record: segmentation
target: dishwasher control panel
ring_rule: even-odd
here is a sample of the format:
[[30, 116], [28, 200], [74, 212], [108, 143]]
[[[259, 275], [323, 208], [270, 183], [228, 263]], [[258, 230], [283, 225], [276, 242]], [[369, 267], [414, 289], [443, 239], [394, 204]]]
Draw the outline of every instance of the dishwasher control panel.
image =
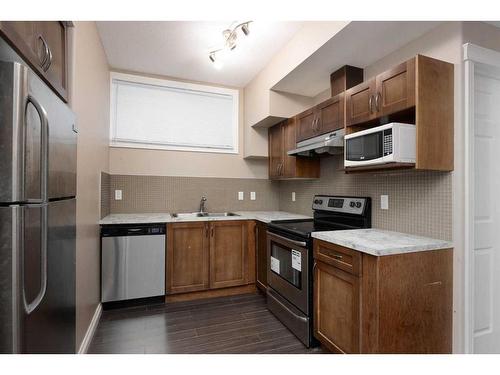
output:
[[166, 233], [166, 224], [147, 224], [143, 225], [137, 224], [120, 224], [116, 225], [105, 225], [101, 226], [101, 237], [124, 236], [149, 235], [161, 235]]

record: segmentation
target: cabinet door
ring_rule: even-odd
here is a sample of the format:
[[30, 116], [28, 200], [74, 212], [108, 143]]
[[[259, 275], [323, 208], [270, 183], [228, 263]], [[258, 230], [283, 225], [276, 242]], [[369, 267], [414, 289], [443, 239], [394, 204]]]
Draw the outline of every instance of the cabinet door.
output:
[[377, 92], [375, 100], [375, 105], [378, 117], [392, 114], [411, 107], [415, 105], [415, 59], [411, 59], [377, 76], [376, 79]]
[[218, 221], [210, 223], [210, 288], [221, 288], [247, 284], [246, 283], [248, 276], [247, 268], [248, 261], [247, 234], [246, 230], [247, 226], [247, 221]]
[[312, 108], [296, 116], [297, 129], [296, 130], [296, 138], [297, 142], [306, 139], [313, 137], [316, 133], [317, 119], [316, 113], [314, 108]]
[[289, 178], [295, 177], [296, 171], [296, 162], [297, 158], [294, 156], [288, 156], [287, 152], [296, 148], [296, 127], [295, 118], [290, 118], [287, 122], [283, 124], [283, 137], [284, 141], [283, 152], [283, 160], [282, 177]]
[[324, 263], [316, 261], [314, 271], [314, 335], [319, 340], [327, 347], [334, 352], [349, 353], [359, 353], [360, 349], [360, 282], [358, 277], [347, 273]]
[[9, 41], [14, 45], [17, 50], [31, 62], [38, 67], [42, 66], [43, 58], [45, 57], [42, 43], [36, 34], [36, 22], [26, 21], [2, 21], [0, 24], [1, 33], [6, 36]]
[[66, 26], [63, 22], [55, 21], [2, 21], [0, 24], [0, 31], [29, 64], [64, 101], [67, 101], [67, 67]]
[[44, 70], [46, 78], [54, 88], [58, 91], [60, 95], [66, 98], [67, 83], [66, 70], [66, 28], [63, 23], [56, 21], [45, 21], [43, 22], [36, 22], [36, 26], [37, 34], [42, 36], [47, 44], [47, 48], [49, 49], [49, 61], [45, 66]]
[[344, 94], [342, 93], [322, 103], [317, 106], [318, 112], [319, 124], [318, 129], [318, 134], [321, 134], [340, 129], [344, 127]]
[[256, 277], [256, 282], [257, 286], [263, 291], [265, 291], [267, 287], [267, 225], [261, 222], [257, 222], [256, 227], [256, 264], [257, 268]]
[[269, 141], [269, 178], [279, 178], [283, 167], [283, 134], [282, 123], [281, 123], [269, 128], [268, 143]]
[[346, 105], [346, 126], [354, 125], [360, 123], [368, 121], [376, 117], [374, 102], [376, 89], [376, 79], [372, 79], [362, 83], [346, 91], [345, 95]]
[[175, 223], [167, 225], [167, 263], [166, 267], [167, 271], [166, 275], [167, 293], [170, 294], [204, 290], [208, 289], [209, 285], [209, 230], [208, 223], [204, 222], [189, 222], [187, 223]]

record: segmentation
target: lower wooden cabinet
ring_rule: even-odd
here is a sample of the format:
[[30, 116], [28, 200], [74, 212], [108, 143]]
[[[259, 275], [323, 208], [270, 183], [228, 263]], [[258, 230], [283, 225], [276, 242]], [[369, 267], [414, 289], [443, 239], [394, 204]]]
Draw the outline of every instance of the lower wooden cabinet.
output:
[[171, 294], [205, 290], [209, 288], [209, 224], [206, 222], [187, 222], [183, 223], [167, 224], [167, 231], [166, 284], [167, 293]]
[[333, 352], [348, 353], [452, 353], [452, 300], [453, 258], [452, 249], [425, 251], [377, 257], [319, 240], [314, 240], [314, 336], [326, 347]]
[[315, 266], [314, 281], [314, 326], [315, 336], [332, 351], [344, 353], [360, 353], [359, 343], [360, 339], [359, 335], [360, 313], [360, 278], [322, 262], [317, 262]]
[[254, 221], [234, 220], [230, 221], [171, 223], [167, 224], [167, 264], [166, 289], [168, 294], [184, 293], [244, 285], [255, 282], [255, 251], [254, 228]]
[[242, 285], [246, 282], [248, 270], [247, 266], [248, 260], [247, 233], [247, 224], [243, 221], [234, 221], [232, 222], [214, 222], [210, 224], [210, 288], [218, 288]]

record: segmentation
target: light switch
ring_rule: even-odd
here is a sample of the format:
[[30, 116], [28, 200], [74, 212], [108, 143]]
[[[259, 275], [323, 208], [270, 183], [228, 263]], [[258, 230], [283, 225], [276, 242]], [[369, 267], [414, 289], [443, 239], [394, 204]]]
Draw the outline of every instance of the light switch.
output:
[[389, 208], [389, 206], [388, 195], [382, 195], [380, 196], [381, 208], [383, 210], [388, 210]]
[[256, 200], [256, 192], [250, 192], [250, 200]]
[[292, 197], [291, 195], [292, 202], [295, 202], [296, 200], [296, 193], [294, 192], [292, 192]]
[[122, 190], [115, 190], [115, 200], [122, 200]]
[[238, 192], [238, 200], [244, 200], [244, 192]]

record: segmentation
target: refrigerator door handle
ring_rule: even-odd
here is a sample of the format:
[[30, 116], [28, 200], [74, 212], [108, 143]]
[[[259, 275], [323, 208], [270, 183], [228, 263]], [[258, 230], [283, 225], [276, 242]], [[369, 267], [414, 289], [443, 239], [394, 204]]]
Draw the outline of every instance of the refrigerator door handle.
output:
[[[23, 303], [26, 314], [30, 314], [39, 306], [43, 299], [45, 295], [47, 288], [48, 274], [48, 253], [47, 255], [48, 247], [48, 205], [44, 204], [41, 208], [42, 211], [41, 216], [41, 263], [40, 267], [41, 273], [41, 286], [39, 291], [37, 295], [34, 300], [28, 303], [26, 296], [24, 282], [24, 268], [23, 270], [22, 283]], [[22, 258], [24, 259], [24, 242], [22, 246], [23, 253]], [[20, 264], [24, 264], [24, 261], [23, 262]]]
[[[49, 128], [47, 112], [39, 102], [31, 94], [27, 94], [27, 99], [26, 106], [29, 102], [34, 106], [40, 118], [41, 124], [41, 177], [40, 181], [41, 193], [41, 201], [46, 202], [48, 198], [48, 174], [49, 172], [48, 167], [49, 149], [48, 151], [49, 137]], [[26, 176], [25, 179], [26, 182]]]

